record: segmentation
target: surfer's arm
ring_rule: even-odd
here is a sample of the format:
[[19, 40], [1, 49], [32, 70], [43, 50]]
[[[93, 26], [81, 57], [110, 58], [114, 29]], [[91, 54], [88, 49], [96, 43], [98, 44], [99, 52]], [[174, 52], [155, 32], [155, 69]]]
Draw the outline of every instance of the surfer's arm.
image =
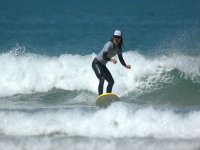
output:
[[107, 61], [111, 61], [111, 57], [110, 59], [107, 55], [108, 53], [109, 52], [105, 51], [103, 53], [103, 59]]
[[119, 55], [118, 56], [119, 59], [121, 64], [125, 67], [126, 67], [126, 64], [124, 60], [122, 55], [121, 54]]
[[104, 45], [103, 52], [103, 59], [106, 61], [110, 61], [113, 60], [109, 57], [108, 56], [109, 52], [112, 48], [112, 43], [110, 41], [108, 42]]
[[103, 59], [107, 61], [110, 61], [115, 64], [118, 62], [114, 59], [107, 57], [108, 52], [104, 52], [103, 55]]
[[131, 66], [126, 64], [121, 53], [120, 55], [119, 53], [118, 57], [122, 65], [128, 69], [132, 68], [131, 67]]

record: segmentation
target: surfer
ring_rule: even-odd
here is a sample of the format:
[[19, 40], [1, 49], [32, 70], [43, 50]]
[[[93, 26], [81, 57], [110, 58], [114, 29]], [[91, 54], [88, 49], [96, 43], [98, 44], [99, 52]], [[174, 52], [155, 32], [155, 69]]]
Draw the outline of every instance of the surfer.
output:
[[103, 89], [104, 81], [106, 80], [108, 83], [107, 89], [107, 93], [111, 93], [112, 92], [112, 88], [114, 84], [114, 80], [110, 72], [106, 66], [107, 62], [109, 61], [115, 64], [117, 63], [116, 59], [112, 58], [113, 57], [117, 54], [120, 61], [122, 65], [128, 69], [131, 69], [131, 66], [126, 64], [123, 58], [122, 53], [123, 40], [121, 31], [117, 30], [116, 30], [113, 35], [112, 39], [105, 44], [103, 48], [93, 61], [92, 63], [92, 67], [99, 81], [98, 91], [99, 95], [103, 94]]

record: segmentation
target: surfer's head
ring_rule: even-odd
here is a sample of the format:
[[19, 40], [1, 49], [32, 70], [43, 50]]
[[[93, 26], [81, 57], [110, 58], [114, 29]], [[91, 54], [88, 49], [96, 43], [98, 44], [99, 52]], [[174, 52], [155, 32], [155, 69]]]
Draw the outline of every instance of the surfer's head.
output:
[[117, 45], [121, 46], [122, 40], [122, 32], [119, 30], [115, 30], [114, 34], [113, 35], [113, 42], [116, 46]]
[[112, 35], [115, 37], [120, 37], [121, 39], [122, 35], [122, 32], [119, 30], [115, 30], [114, 34]]

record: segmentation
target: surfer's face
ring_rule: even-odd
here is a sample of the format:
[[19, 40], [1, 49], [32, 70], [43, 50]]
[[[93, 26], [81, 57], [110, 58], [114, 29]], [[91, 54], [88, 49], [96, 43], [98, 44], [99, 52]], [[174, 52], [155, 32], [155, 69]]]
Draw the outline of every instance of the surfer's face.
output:
[[114, 36], [114, 44], [117, 45], [121, 42], [121, 36]]

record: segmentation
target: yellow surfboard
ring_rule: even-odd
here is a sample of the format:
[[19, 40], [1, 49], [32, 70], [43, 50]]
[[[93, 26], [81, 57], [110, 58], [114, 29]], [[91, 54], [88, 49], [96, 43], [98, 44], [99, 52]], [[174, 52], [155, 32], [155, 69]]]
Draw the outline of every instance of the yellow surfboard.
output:
[[96, 99], [96, 106], [98, 106], [102, 108], [105, 108], [109, 106], [112, 102], [116, 102], [120, 100], [118, 96], [116, 94], [110, 93], [107, 93], [99, 95]]

